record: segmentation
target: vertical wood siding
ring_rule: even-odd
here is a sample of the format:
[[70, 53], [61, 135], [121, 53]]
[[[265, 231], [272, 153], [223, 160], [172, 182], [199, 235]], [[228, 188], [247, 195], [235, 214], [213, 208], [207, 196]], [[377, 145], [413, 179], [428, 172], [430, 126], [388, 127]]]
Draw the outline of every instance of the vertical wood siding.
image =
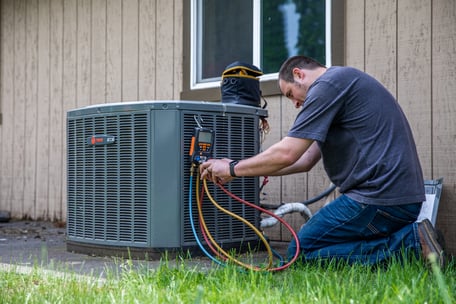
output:
[[[456, 93], [456, 63], [454, 59], [456, 55], [456, 3], [452, 0], [362, 0], [346, 0], [346, 18], [345, 43], [346, 65], [353, 66], [365, 71], [380, 80], [397, 98], [409, 120], [415, 139], [425, 178], [430, 179], [444, 178], [444, 187], [436, 226], [444, 233], [449, 253], [456, 253], [456, 235], [450, 231], [456, 231], [456, 123], [456, 104], [454, 100]], [[301, 201], [316, 195], [328, 186], [329, 182], [320, 164], [309, 173], [287, 177], [274, 177], [265, 189], [267, 202], [283, 203]], [[284, 97], [275, 97], [269, 104], [271, 133], [264, 147], [268, 147], [285, 135], [296, 111]], [[267, 234], [273, 239], [289, 240], [290, 234], [277, 227], [267, 228]], [[294, 214], [285, 216], [295, 229], [304, 223], [302, 216]], [[322, 206], [326, 201], [321, 201], [310, 207], [313, 212]]]
[[456, 55], [456, 2], [452, 0], [363, 0], [346, 0], [346, 64], [357, 67], [371, 74], [380, 80], [397, 98], [408, 118], [413, 131], [425, 178], [430, 179], [444, 178], [444, 184], [437, 221], [437, 226], [444, 234], [449, 252], [456, 254], [456, 235], [452, 232], [456, 231], [456, 135], [456, 104], [454, 100], [456, 96], [456, 63], [454, 59]]
[[151, 0], [1, 0], [0, 91], [0, 108], [3, 120], [0, 126], [0, 210], [10, 211], [15, 218], [66, 220], [66, 134], [65, 127], [67, 110], [100, 103], [161, 99], [178, 99], [182, 84], [182, 1]]
[[[164, 99], [178, 99], [182, 89], [183, 41], [183, 2], [175, 0], [0, 0], [0, 110], [3, 118], [0, 127], [0, 209], [11, 211], [14, 217], [38, 219], [66, 220], [66, 195], [65, 122], [67, 110], [93, 104], [124, 101]], [[453, 100], [456, 95], [456, 39], [454, 34], [456, 23], [456, 2], [451, 0], [346, 0], [345, 15], [345, 63], [370, 73], [382, 82], [398, 99], [411, 124], [426, 179], [445, 178], [437, 225], [444, 233], [449, 251], [456, 252], [456, 216], [456, 104]], [[330, 184], [320, 163], [312, 172], [288, 177], [270, 177], [262, 195], [263, 202], [274, 205], [305, 200], [324, 190]], [[297, 113], [290, 102], [281, 96], [267, 96], [271, 131], [264, 144], [265, 149], [285, 136]], [[276, 225], [267, 232], [271, 239], [290, 240], [290, 234]], [[296, 230], [305, 221], [298, 215], [286, 216]], [[324, 201], [311, 206], [312, 211], [316, 211]]]
[[431, 148], [432, 176], [436, 178], [444, 176], [445, 180], [438, 218], [438, 226], [444, 233], [449, 251], [456, 255], [456, 200], [456, 101], [456, 60], [456, 30], [456, 2], [451, 0], [440, 0], [431, 2], [432, 15], [431, 50], [431, 75], [430, 79], [431, 87], [431, 110], [428, 120], [427, 128], [431, 130], [430, 144]]

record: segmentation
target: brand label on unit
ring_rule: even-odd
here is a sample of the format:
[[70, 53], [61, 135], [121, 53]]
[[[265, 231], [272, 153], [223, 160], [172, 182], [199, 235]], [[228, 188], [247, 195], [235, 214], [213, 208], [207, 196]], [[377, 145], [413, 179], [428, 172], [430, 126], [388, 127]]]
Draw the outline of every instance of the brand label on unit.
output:
[[88, 145], [96, 146], [94, 145], [106, 145], [115, 143], [116, 139], [115, 136], [109, 135], [94, 135], [89, 137], [88, 137], [86, 142], [87, 142]]

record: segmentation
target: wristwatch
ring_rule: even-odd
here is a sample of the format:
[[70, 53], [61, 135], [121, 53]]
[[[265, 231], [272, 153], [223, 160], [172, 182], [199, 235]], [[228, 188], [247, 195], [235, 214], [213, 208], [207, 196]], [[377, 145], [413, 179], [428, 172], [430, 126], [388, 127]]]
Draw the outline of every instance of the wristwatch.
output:
[[237, 165], [239, 161], [238, 160], [234, 160], [229, 163], [230, 175], [232, 177], [237, 177], [234, 170], [235, 166]]

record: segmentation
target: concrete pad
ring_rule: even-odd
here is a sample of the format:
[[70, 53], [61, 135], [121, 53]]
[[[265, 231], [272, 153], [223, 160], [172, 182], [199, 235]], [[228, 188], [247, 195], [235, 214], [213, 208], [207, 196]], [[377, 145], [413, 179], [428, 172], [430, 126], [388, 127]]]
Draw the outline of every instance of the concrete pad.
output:
[[[205, 256], [186, 259], [178, 258], [165, 261], [155, 260], [128, 260], [116, 257], [104, 256], [94, 256], [67, 251], [66, 240], [66, 230], [64, 225], [43, 221], [11, 221], [0, 224], [0, 271], [13, 271], [25, 273], [37, 267], [46, 271], [51, 271], [55, 273], [71, 273], [77, 275], [101, 278], [121, 275], [122, 271], [134, 269], [139, 271], [156, 269], [165, 262], [170, 267], [179, 266], [182, 262], [187, 266], [194, 267], [199, 270], [204, 271], [219, 266]], [[272, 247], [281, 254], [285, 254], [287, 243], [271, 243]], [[266, 252], [260, 252], [252, 255], [252, 260], [260, 263], [267, 258]]]

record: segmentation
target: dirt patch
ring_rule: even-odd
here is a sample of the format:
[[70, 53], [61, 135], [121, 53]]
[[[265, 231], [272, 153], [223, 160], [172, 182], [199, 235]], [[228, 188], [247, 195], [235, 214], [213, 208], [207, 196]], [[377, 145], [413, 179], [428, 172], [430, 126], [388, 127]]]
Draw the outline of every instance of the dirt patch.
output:
[[24, 240], [31, 239], [36, 239], [44, 241], [58, 237], [64, 239], [66, 230], [64, 225], [50, 222], [42, 221], [10, 221], [6, 222], [0, 223], [0, 237], [8, 239], [20, 239]]

